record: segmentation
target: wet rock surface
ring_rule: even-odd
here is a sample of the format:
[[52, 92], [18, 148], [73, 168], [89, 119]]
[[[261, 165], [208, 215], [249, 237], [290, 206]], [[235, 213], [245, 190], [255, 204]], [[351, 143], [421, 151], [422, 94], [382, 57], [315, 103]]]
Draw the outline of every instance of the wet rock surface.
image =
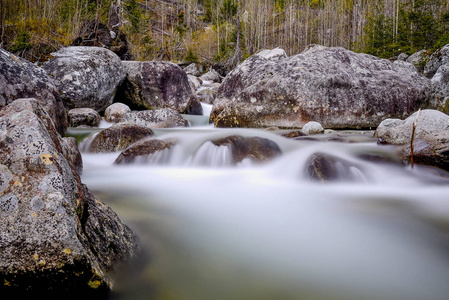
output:
[[124, 61], [123, 63], [127, 76], [123, 83], [118, 89], [117, 94], [116, 101], [124, 103], [137, 110], [142, 109], [153, 109], [170, 108], [179, 112], [179, 113], [201, 115], [202, 111], [201, 105], [191, 88], [186, 73], [178, 66], [170, 62], [150, 61], [139, 62], [137, 61]]
[[431, 98], [430, 80], [414, 72], [410, 72], [386, 60], [365, 54], [355, 53], [342, 48], [328, 48], [321, 46], [314, 46], [297, 55], [281, 59], [270, 60], [258, 55], [254, 55], [243, 62], [227, 76], [219, 89], [210, 118], [217, 127], [263, 127], [300, 128], [310, 121], [320, 122], [324, 128], [363, 128], [376, 127], [385, 118], [404, 118], [422, 107], [431, 107], [435, 105]]
[[112, 282], [108, 274], [118, 262], [125, 262], [136, 256], [139, 250], [136, 236], [124, 225], [113, 211], [95, 198], [81, 182], [76, 165], [76, 159], [69, 157], [69, 146], [57, 133], [50, 118], [37, 100], [21, 99], [15, 101], [0, 111], [0, 217], [0, 278], [2, 278], [0, 289], [3, 295], [9, 293], [19, 295], [25, 291], [31, 292], [35, 295], [44, 294], [49, 298], [59, 293], [104, 297], [112, 287]]
[[144, 139], [137, 142], [131, 145], [120, 154], [115, 161], [114, 164], [128, 164], [132, 163], [137, 162], [141, 163], [151, 159], [158, 152], [166, 150], [170, 150], [172, 146], [177, 142], [173, 140], [170, 140]]
[[235, 135], [212, 141], [215, 146], [227, 146], [231, 147], [232, 159], [235, 164], [241, 163], [243, 160], [248, 159], [255, 162], [262, 162], [270, 160], [281, 154], [282, 152], [278, 145], [274, 142], [268, 139], [259, 137], [245, 137]]
[[125, 149], [130, 145], [135, 142], [146, 137], [152, 136], [153, 132], [148, 128], [133, 124], [118, 123], [111, 126], [88, 138], [85, 142], [87, 149], [83, 149], [81, 150], [96, 153], [104, 153], [121, 151]]
[[74, 108], [91, 108], [102, 113], [112, 103], [118, 86], [124, 78], [125, 74], [123, 68], [120, 58], [113, 52], [104, 48], [79, 46], [81, 47], [70, 47], [64, 48], [52, 54], [54, 57], [50, 60], [44, 63], [42, 67], [46, 70], [47, 73], [55, 79], [55, 83], [60, 93], [65, 107], [69, 109]]
[[60, 134], [64, 133], [67, 126], [67, 120], [66, 113], [57, 88], [52, 78], [41, 68], [0, 48], [0, 109], [14, 101], [21, 98], [36, 98], [49, 115], [54, 123], [57, 130]]

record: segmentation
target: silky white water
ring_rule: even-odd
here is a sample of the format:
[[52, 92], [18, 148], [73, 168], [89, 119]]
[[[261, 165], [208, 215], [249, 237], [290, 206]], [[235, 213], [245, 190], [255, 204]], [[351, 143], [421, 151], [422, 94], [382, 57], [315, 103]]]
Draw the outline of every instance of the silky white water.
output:
[[[207, 126], [196, 128], [155, 130], [157, 139], [176, 139], [176, 147], [139, 160], [130, 165], [112, 165], [118, 154], [83, 154], [84, 167], [83, 182], [102, 200], [111, 206], [117, 213], [139, 236], [149, 258], [137, 268], [122, 272], [116, 279], [116, 299], [347, 299], [405, 299], [449, 299], [449, 280], [449, 178], [445, 173], [418, 166], [412, 167], [401, 164], [395, 147], [381, 146], [365, 135], [339, 136], [340, 142], [330, 142], [328, 135], [312, 140], [291, 140], [267, 131], [246, 129], [216, 129]], [[266, 163], [258, 164], [246, 158], [237, 166], [233, 165], [230, 147], [216, 146], [210, 142], [230, 135], [259, 136], [276, 142], [282, 151], [282, 155]], [[310, 178], [310, 157], [317, 153], [338, 158], [334, 164], [336, 179], [328, 182], [319, 182]]]

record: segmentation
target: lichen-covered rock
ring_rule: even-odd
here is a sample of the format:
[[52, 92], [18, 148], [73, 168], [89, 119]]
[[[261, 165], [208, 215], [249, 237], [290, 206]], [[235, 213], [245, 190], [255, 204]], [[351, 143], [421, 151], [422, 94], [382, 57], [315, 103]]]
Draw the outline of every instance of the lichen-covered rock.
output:
[[216, 146], [230, 146], [232, 155], [232, 160], [234, 164], [240, 164], [243, 160], [248, 159], [255, 162], [262, 162], [270, 160], [281, 154], [282, 152], [278, 145], [273, 141], [265, 138], [257, 137], [244, 137], [235, 135], [212, 141], [211, 142]]
[[120, 120], [123, 116], [131, 111], [131, 109], [126, 104], [120, 103], [114, 103], [106, 108], [104, 115], [105, 120], [108, 122], [116, 123], [120, 121]]
[[156, 163], [158, 158], [155, 155], [164, 151], [168, 154], [168, 152], [177, 141], [171, 140], [143, 139], [131, 145], [120, 154], [115, 161], [114, 164], [146, 163], [150, 162], [152, 163]]
[[416, 112], [404, 120], [394, 119], [386, 119], [376, 128], [375, 137], [380, 139], [385, 143], [396, 145], [410, 144], [414, 122], [416, 121], [415, 138], [416, 139], [422, 138], [430, 134], [438, 133], [442, 131], [449, 130], [449, 116], [439, 111], [426, 109], [419, 112], [419, 118], [417, 121], [418, 112]]
[[406, 59], [410, 56], [405, 53], [400, 53], [397, 58], [397, 60], [402, 61], [406, 61]]
[[434, 94], [439, 104], [439, 109], [446, 113], [449, 113], [449, 56], [448, 58], [448, 63], [440, 66], [435, 74], [432, 78], [431, 81], [433, 85], [434, 89]]
[[99, 112], [105, 111], [106, 107], [112, 104], [115, 94], [117, 88], [125, 76], [120, 58], [113, 52], [105, 48], [81, 46], [79, 47], [70, 47], [64, 48], [52, 54], [54, 57], [50, 60], [46, 62], [42, 66], [50, 76], [54, 77], [56, 85], [66, 108], [91, 108]]
[[421, 50], [409, 56], [406, 60], [406, 62], [408, 62], [414, 65], [418, 71], [419, 73], [423, 73], [425, 68], [426, 64], [431, 56], [430, 52], [426, 50]]
[[306, 134], [319, 134], [324, 133], [324, 129], [321, 124], [317, 122], [312, 121], [305, 124], [302, 129], [302, 132]]
[[83, 165], [81, 153], [80, 153], [76, 139], [73, 137], [63, 137], [64, 143], [60, 144], [62, 145], [63, 156], [64, 155], [68, 161], [72, 166], [73, 170], [75, 170], [80, 176], [82, 173], [83, 169]]
[[125, 149], [133, 143], [146, 137], [152, 136], [153, 132], [148, 128], [133, 124], [121, 123], [117, 123], [105, 129], [94, 135], [86, 139], [83, 144], [82, 150], [94, 153], [104, 153], [121, 151]]
[[424, 71], [424, 76], [431, 78], [433, 77], [441, 66], [446, 64], [449, 63], [449, 44], [447, 44], [433, 53], [428, 59], [425, 64]]
[[79, 127], [83, 126], [92, 127], [98, 127], [101, 121], [101, 117], [99, 113], [96, 111], [90, 108], [73, 108], [75, 109], [70, 109], [67, 113], [69, 125], [71, 127]]
[[196, 77], [191, 75], [188, 75], [188, 78], [189, 84], [191, 88], [194, 93], [200, 88], [201, 84], [200, 80]]
[[327, 128], [362, 128], [377, 127], [380, 122], [386, 118], [404, 118], [421, 107], [433, 107], [430, 89], [430, 80], [416, 73], [394, 65], [390, 61], [365, 54], [355, 53], [339, 47], [331, 48], [316, 46], [308, 49], [300, 54], [282, 59], [270, 60], [255, 54], [243, 62], [227, 76], [218, 91], [211, 114], [211, 119], [217, 127], [261, 127], [300, 128], [310, 121], [317, 121]]
[[0, 48], [0, 109], [17, 99], [22, 98], [36, 98], [51, 118], [58, 132], [63, 135], [67, 126], [67, 119], [65, 110], [61, 98], [52, 78], [48, 76], [46, 72], [41, 68], [4, 50]]
[[405, 60], [399, 60], [399, 59], [395, 61], [392, 63], [399, 67], [401, 67], [409, 71], [410, 72], [418, 72], [418, 68], [417, 70], [416, 66], [409, 62], [403, 61]]
[[206, 81], [217, 82], [217, 83], [221, 82], [221, 78], [222, 79], [219, 73], [213, 69], [211, 69], [211, 70], [204, 74], [199, 77], [202, 81]]
[[0, 263], [1, 293], [31, 291], [35, 294], [45, 294], [47, 298], [59, 292], [80, 294], [88, 298], [93, 294], [104, 297], [112, 287], [112, 282], [107, 273], [112, 270], [117, 263], [127, 261], [138, 254], [138, 246], [136, 236], [127, 228], [111, 210], [89, 193], [72, 164], [74, 160], [66, 158], [65, 142], [56, 131], [48, 115], [35, 99], [20, 99], [0, 110]]
[[191, 63], [193, 64], [189, 64], [186, 68], [185, 66], [184, 70], [187, 75], [192, 75], [197, 77], [201, 75], [204, 71], [204, 70], [203, 66], [195, 63]]
[[188, 123], [179, 113], [172, 109], [166, 108], [165, 109], [149, 110], [130, 112], [123, 115], [120, 121], [124, 123], [133, 124], [149, 128], [162, 128], [183, 127], [187, 127]]
[[127, 75], [123, 83], [118, 89], [117, 94], [116, 101], [124, 103], [128, 105], [133, 109], [153, 109], [170, 108], [181, 113], [198, 115], [202, 115], [202, 107], [196, 96], [190, 87], [186, 73], [177, 65], [169, 62], [155, 61], [124, 61], [123, 64]]

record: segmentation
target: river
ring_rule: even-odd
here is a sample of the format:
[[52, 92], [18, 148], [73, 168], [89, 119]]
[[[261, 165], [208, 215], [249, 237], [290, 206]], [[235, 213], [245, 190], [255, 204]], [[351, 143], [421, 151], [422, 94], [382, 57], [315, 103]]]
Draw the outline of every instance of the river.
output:
[[[176, 146], [171, 150], [126, 166], [112, 164], [118, 154], [91, 154], [83, 151], [84, 170], [82, 180], [94, 194], [114, 209], [124, 222], [137, 233], [148, 256], [131, 268], [121, 270], [115, 280], [115, 299], [232, 300], [256, 299], [343, 300], [401, 300], [447, 300], [449, 296], [449, 177], [446, 173], [419, 166], [412, 167], [401, 162], [396, 147], [377, 144], [371, 133], [334, 133], [296, 140], [284, 138], [275, 132], [251, 129], [217, 129], [206, 125], [186, 128], [155, 130], [155, 139], [177, 139]], [[283, 154], [268, 162], [258, 164], [246, 159], [232, 166], [230, 148], [213, 146], [209, 141], [231, 135], [267, 138], [277, 143]], [[327, 182], [315, 181], [310, 174], [310, 158], [317, 153], [335, 158], [334, 177]]]

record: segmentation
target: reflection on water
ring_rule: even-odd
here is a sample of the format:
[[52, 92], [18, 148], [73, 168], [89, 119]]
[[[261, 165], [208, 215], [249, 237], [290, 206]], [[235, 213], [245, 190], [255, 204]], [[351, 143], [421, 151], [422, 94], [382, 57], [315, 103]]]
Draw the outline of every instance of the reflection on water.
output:
[[[401, 163], [394, 147], [379, 146], [370, 138], [359, 136], [342, 136], [330, 143], [328, 135], [316, 140], [290, 140], [269, 132], [252, 130], [220, 130], [206, 129], [160, 130], [155, 139], [174, 138], [178, 143], [163, 160], [145, 161], [142, 165], [114, 166], [113, 162], [118, 154], [83, 154], [84, 166], [83, 180], [93, 192], [112, 207], [126, 223], [138, 233], [149, 255], [149, 260], [135, 269], [122, 272], [116, 280], [116, 299], [311, 299], [347, 300], [396, 299], [449, 299], [449, 256], [447, 235], [449, 228], [449, 181], [446, 173], [416, 166], [413, 170]], [[257, 164], [248, 159], [232, 167], [229, 149], [225, 146], [215, 147], [210, 141], [236, 134], [268, 138], [277, 143], [284, 154], [267, 163]]]

